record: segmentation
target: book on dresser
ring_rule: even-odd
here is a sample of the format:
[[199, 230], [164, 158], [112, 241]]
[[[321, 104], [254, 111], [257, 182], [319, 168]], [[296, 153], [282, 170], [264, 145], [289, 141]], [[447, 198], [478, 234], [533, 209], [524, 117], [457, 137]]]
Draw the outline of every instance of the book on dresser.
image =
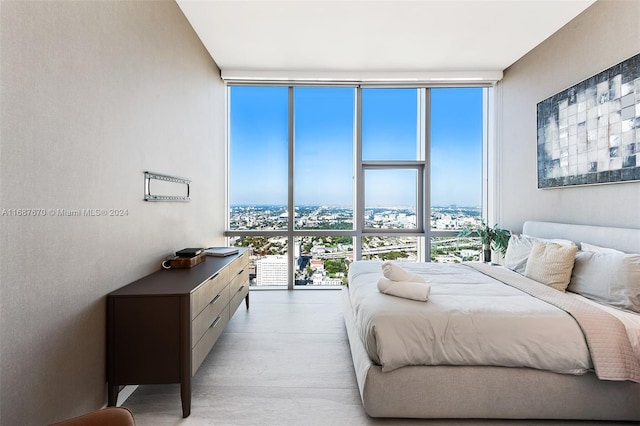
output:
[[248, 252], [245, 248], [239, 248], [237, 253], [222, 257], [205, 256], [201, 263], [191, 268], [161, 270], [131, 283], [107, 295], [107, 361], [108, 405], [116, 405], [119, 387], [123, 385], [180, 383], [183, 418], [189, 416], [191, 411], [191, 380], [219, 337], [228, 322], [244, 299], [249, 310], [249, 283]]
[[239, 249], [236, 247], [208, 247], [210, 248], [204, 249], [203, 253], [208, 256], [223, 257], [238, 253]]

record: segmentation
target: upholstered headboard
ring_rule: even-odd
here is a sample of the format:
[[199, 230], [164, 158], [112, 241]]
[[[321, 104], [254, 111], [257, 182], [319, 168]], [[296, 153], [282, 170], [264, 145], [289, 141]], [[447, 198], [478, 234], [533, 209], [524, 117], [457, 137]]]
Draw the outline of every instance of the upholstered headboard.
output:
[[640, 253], [640, 229], [595, 226], [533, 221], [526, 221], [523, 225], [523, 234], [541, 238], [558, 238], [567, 239], [575, 242], [580, 247], [580, 242], [585, 242], [604, 247], [608, 247], [617, 249], [627, 253]]

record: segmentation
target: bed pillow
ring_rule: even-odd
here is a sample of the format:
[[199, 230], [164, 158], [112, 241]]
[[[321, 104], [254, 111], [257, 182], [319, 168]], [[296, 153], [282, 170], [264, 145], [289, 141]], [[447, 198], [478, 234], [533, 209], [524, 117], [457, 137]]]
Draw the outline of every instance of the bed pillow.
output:
[[611, 248], [602, 247], [584, 242], [581, 242], [581, 249], [584, 251], [600, 253], [611, 253], [624, 254], [624, 252]]
[[601, 253], [585, 251], [576, 253], [575, 264], [568, 290], [579, 294], [590, 299], [612, 306], [640, 313], [640, 254], [608, 253]]
[[515, 234], [510, 237], [505, 255], [504, 266], [512, 270], [521, 274], [525, 273], [526, 266], [528, 258], [534, 243], [537, 241], [545, 243], [553, 243], [568, 247], [577, 247], [573, 241], [562, 239], [545, 239], [524, 235], [515, 235]]
[[504, 260], [504, 266], [518, 273], [523, 274], [525, 270], [526, 264], [535, 239], [527, 236], [514, 234], [510, 236]]
[[530, 236], [523, 234], [524, 237], [531, 238], [538, 241], [546, 243], [554, 243], [566, 247], [577, 246], [573, 241], [565, 239], [551, 239], [535, 237]]
[[554, 243], [544, 243], [540, 241], [535, 241], [526, 264], [525, 271], [525, 276], [560, 291], [564, 292], [570, 282], [572, 271], [577, 250], [577, 246], [565, 246]]

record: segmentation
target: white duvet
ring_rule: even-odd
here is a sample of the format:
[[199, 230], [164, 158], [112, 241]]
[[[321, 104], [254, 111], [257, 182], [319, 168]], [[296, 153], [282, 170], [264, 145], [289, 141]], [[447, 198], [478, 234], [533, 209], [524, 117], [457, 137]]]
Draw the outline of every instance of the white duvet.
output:
[[414, 263], [401, 264], [404, 269], [423, 276], [432, 289], [427, 303], [385, 295], [379, 292], [376, 283], [382, 275], [381, 262], [369, 261], [356, 261], [349, 266], [349, 293], [355, 316], [356, 325], [370, 358], [382, 367], [383, 372], [410, 365], [483, 365], [513, 367], [527, 367], [568, 374], [582, 374], [592, 368], [590, 356], [582, 331], [574, 319], [564, 311], [462, 264]]

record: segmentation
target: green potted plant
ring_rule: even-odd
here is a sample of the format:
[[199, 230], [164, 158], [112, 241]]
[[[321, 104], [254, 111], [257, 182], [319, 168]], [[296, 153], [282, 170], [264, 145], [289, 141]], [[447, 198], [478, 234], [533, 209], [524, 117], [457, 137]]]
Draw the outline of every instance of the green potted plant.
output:
[[458, 235], [460, 237], [467, 237], [473, 234], [477, 234], [480, 238], [482, 245], [484, 262], [491, 262], [491, 251], [494, 250], [498, 251], [504, 255], [506, 252], [510, 235], [510, 231], [505, 229], [498, 228], [496, 223], [492, 228], [482, 219], [480, 226], [472, 225], [467, 225], [461, 229]]

